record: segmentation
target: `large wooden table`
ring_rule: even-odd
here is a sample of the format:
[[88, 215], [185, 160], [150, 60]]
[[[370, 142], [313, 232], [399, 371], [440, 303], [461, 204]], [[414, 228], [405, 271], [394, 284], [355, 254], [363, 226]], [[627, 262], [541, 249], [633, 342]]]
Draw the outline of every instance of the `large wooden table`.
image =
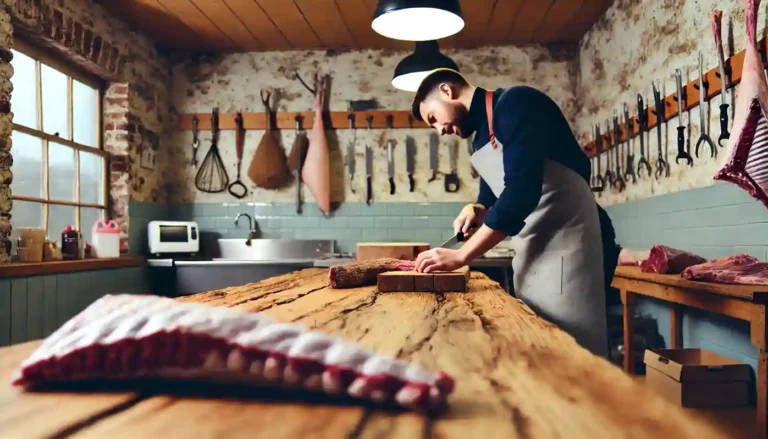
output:
[[327, 270], [313, 268], [277, 277], [255, 284], [203, 293], [178, 299], [269, 313], [278, 319], [297, 322], [352, 339], [379, 352], [406, 358], [425, 367], [442, 369], [456, 377], [457, 387], [449, 399], [448, 411], [432, 419], [415, 413], [387, 411], [360, 404], [332, 404], [322, 399], [254, 397], [242, 391], [202, 392], [181, 391], [172, 394], [126, 388], [97, 393], [24, 393], [7, 385], [12, 370], [40, 343], [34, 342], [0, 349], [0, 437], [6, 439], [47, 437], [106, 438], [384, 438], [642, 438], [712, 438], [721, 436], [630, 378], [619, 368], [579, 347], [570, 336], [544, 321], [482, 274], [472, 273], [469, 293], [379, 293], [372, 287], [335, 291], [327, 287]]
[[620, 266], [616, 271], [612, 286], [620, 291], [623, 306], [624, 328], [624, 369], [629, 375], [634, 373], [634, 355], [632, 343], [632, 320], [635, 312], [637, 296], [651, 297], [671, 303], [671, 333], [670, 348], [682, 348], [682, 305], [736, 318], [750, 322], [750, 338], [753, 345], [758, 348], [759, 352], [756, 386], [756, 410], [758, 438], [768, 439], [768, 334], [766, 330], [766, 307], [768, 303], [768, 286], [735, 285], [690, 281], [678, 275], [664, 275], [642, 272], [640, 268]]

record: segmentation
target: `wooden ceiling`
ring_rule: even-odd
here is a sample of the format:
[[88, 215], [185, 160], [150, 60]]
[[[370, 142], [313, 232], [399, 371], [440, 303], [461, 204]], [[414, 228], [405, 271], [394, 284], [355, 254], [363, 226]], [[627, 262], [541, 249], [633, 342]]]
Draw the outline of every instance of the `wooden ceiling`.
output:
[[[381, 36], [373, 31], [370, 24], [377, 0], [99, 0], [105, 8], [134, 27], [142, 30], [162, 46], [179, 49], [227, 52], [321, 49], [412, 49], [412, 42], [394, 40]], [[441, 47], [455, 47], [468, 48], [486, 45], [571, 42], [577, 42], [606, 10], [613, 0], [460, 0], [465, 22], [465, 28], [458, 34], [440, 41]]]

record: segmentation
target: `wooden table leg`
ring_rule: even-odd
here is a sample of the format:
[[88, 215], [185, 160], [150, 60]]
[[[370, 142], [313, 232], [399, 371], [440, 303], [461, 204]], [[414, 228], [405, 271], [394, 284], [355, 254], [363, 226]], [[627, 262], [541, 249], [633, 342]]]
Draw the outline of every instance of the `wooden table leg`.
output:
[[753, 345], [758, 348], [759, 352], [757, 368], [756, 387], [756, 406], [757, 428], [757, 437], [761, 439], [768, 439], [768, 423], [767, 419], [768, 415], [768, 334], [766, 334], [766, 305], [756, 305], [750, 323], [750, 338]]
[[670, 347], [674, 349], [682, 348], [682, 306], [675, 304], [671, 308], [671, 332]]
[[634, 362], [634, 350], [632, 340], [632, 325], [636, 304], [636, 297], [637, 296], [623, 289], [620, 292], [623, 305], [623, 334], [624, 340], [623, 344], [624, 348], [624, 370], [628, 375], [633, 375], [635, 371]]

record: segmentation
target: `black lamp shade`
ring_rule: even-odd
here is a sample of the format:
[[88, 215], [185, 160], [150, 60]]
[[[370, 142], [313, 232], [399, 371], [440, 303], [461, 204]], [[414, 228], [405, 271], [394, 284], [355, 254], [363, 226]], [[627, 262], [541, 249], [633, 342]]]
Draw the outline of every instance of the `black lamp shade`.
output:
[[401, 90], [415, 92], [418, 88], [422, 80], [432, 71], [439, 68], [447, 68], [459, 71], [458, 65], [450, 58], [444, 54], [440, 53], [438, 43], [434, 41], [416, 42], [416, 47], [414, 52], [406, 57], [397, 65], [392, 82], [393, 86]]
[[464, 26], [459, 0], [379, 0], [371, 24], [373, 30], [382, 35], [393, 39], [413, 41], [425, 41], [441, 39], [458, 33]]

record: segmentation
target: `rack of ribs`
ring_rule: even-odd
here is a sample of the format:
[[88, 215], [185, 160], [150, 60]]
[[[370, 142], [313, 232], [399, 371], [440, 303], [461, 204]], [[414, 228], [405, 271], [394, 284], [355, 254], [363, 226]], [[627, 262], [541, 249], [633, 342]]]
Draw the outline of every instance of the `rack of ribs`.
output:
[[453, 378], [441, 371], [430, 372], [398, 359], [378, 355], [341, 338], [310, 330], [300, 325], [279, 322], [265, 314], [179, 301], [164, 297], [141, 295], [107, 295], [96, 301], [49, 336], [19, 367], [13, 385], [31, 387], [47, 383], [97, 379], [126, 379], [146, 377], [187, 377], [196, 375], [231, 376], [259, 386], [297, 388], [428, 412], [441, 409], [454, 386]]

